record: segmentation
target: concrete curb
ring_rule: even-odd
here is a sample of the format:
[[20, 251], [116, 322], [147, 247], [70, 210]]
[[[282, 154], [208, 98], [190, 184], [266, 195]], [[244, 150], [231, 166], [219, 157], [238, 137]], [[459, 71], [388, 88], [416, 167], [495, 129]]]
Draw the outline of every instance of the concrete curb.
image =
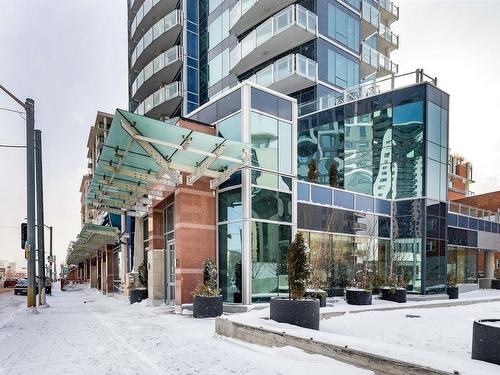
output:
[[341, 346], [305, 338], [295, 336], [284, 332], [277, 332], [232, 321], [226, 318], [217, 318], [215, 322], [215, 329], [217, 334], [251, 343], [269, 347], [276, 347], [291, 346], [299, 348], [307, 352], [326, 356], [351, 365], [373, 371], [379, 375], [451, 375], [455, 373], [438, 370], [423, 366], [349, 348], [348, 346]]
[[482, 303], [500, 302], [500, 297], [495, 298], [491, 298], [478, 300], [452, 300], [455, 302], [444, 302], [428, 304], [399, 304], [395, 306], [379, 307], [374, 307], [363, 309], [340, 311], [324, 312], [320, 312], [320, 316], [321, 320], [328, 319], [333, 317], [340, 316], [344, 315], [348, 313], [350, 314], [368, 312], [401, 310], [406, 309], [440, 308], [444, 307], [463, 306]]

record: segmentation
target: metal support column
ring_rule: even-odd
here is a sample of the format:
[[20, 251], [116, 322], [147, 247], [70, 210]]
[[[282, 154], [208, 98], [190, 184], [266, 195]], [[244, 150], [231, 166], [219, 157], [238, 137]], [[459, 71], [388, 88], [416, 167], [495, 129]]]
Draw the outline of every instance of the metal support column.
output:
[[37, 220], [37, 239], [38, 261], [38, 275], [39, 297], [39, 305], [46, 305], [45, 286], [45, 272], [44, 229], [44, 218], [43, 195], [42, 154], [42, 149], [41, 130], [35, 130], [35, 134], [36, 174], [36, 188]]
[[50, 283], [54, 282], [54, 278], [52, 266], [54, 262], [53, 259], [53, 228], [51, 225], [49, 228], [49, 243], [50, 241], [49, 250], [49, 279]]
[[25, 103], [26, 117], [26, 134], [27, 164], [27, 213], [28, 265], [27, 269], [28, 279], [27, 306], [30, 307], [36, 307], [36, 266], [35, 241], [36, 237], [35, 230], [35, 176], [34, 143], [34, 101], [28, 98]]

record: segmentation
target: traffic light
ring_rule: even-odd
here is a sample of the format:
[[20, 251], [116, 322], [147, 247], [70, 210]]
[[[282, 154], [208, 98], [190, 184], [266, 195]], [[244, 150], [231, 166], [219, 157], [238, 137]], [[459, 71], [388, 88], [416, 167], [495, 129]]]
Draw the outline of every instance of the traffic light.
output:
[[21, 248], [24, 249], [26, 248], [27, 236], [27, 223], [21, 223]]

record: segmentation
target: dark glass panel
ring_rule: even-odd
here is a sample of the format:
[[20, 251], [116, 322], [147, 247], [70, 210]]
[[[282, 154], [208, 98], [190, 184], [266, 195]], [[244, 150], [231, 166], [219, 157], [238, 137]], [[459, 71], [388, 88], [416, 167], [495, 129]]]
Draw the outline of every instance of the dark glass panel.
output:
[[241, 187], [233, 190], [223, 192], [218, 194], [218, 206], [219, 222], [237, 220], [242, 218]]
[[219, 258], [218, 266], [219, 270], [219, 286], [225, 302], [234, 302], [234, 293], [241, 293], [241, 285], [237, 285], [242, 282], [236, 276], [238, 272], [241, 272], [242, 226], [242, 222], [238, 222], [218, 226]]

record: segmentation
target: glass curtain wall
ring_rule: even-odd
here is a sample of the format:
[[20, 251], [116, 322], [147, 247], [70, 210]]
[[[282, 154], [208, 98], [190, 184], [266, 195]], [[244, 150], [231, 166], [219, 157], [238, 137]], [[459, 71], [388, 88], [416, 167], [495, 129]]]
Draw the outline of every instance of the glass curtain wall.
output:
[[447, 204], [427, 199], [426, 202], [426, 261], [425, 278], [426, 293], [433, 293], [442, 292], [445, 290], [447, 279], [447, 260], [446, 256], [447, 250], [446, 222], [447, 208]]
[[288, 293], [287, 271], [287, 251], [290, 243], [292, 232], [292, 136], [292, 106], [291, 102], [252, 87], [251, 94], [250, 135], [252, 147], [251, 194], [251, 250], [252, 254], [251, 275], [252, 302], [268, 301], [272, 296]]

